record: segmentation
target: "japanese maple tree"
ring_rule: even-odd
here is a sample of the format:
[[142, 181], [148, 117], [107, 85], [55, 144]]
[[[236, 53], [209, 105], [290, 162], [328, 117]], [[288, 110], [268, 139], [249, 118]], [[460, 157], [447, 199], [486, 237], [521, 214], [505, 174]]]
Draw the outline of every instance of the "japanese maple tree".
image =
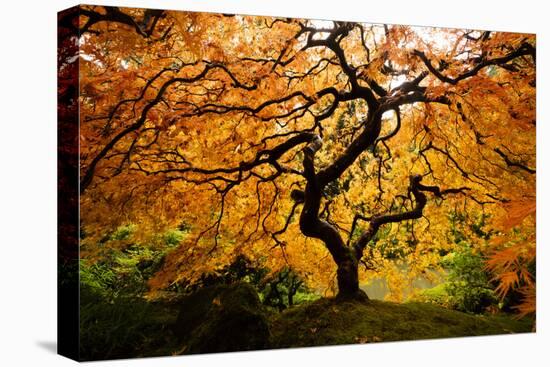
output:
[[[494, 233], [490, 239], [471, 236], [472, 245], [490, 257], [489, 265], [501, 282], [502, 293], [519, 286], [534, 297], [534, 275], [525, 269], [535, 256], [535, 36], [528, 34], [248, 16], [85, 6], [80, 14], [67, 15], [66, 26], [80, 30], [80, 83], [81, 219], [87, 235], [81, 246], [83, 256], [100, 256], [99, 238], [108, 230], [126, 223], [137, 223], [139, 235], [151, 242], [159, 231], [185, 224], [189, 232], [150, 283], [153, 292], [183, 279], [192, 281], [243, 254], [264, 264], [273, 271], [289, 265], [311, 285], [329, 287], [341, 297], [365, 297], [359, 280], [384, 275], [396, 300], [400, 289], [438, 264], [441, 252], [451, 251], [455, 245], [449, 238], [449, 214], [459, 211], [468, 217], [461, 230], [467, 234], [474, 230], [467, 224], [483, 215]], [[398, 264], [408, 265], [405, 273]]]

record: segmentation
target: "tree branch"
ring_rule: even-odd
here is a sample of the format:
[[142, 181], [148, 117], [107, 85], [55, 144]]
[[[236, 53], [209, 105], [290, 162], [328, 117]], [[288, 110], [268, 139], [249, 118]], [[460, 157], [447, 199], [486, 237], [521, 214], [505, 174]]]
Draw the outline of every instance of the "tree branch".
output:
[[462, 193], [470, 188], [465, 187], [442, 190], [438, 187], [434, 186], [426, 186], [421, 184], [422, 176], [420, 175], [411, 175], [410, 178], [409, 192], [412, 192], [415, 199], [415, 205], [412, 210], [394, 214], [386, 214], [376, 215], [371, 217], [369, 227], [359, 238], [354, 245], [355, 254], [359, 260], [362, 256], [363, 251], [366, 246], [374, 237], [381, 226], [385, 224], [400, 222], [405, 220], [418, 219], [422, 217], [423, 210], [427, 203], [427, 198], [423, 191], [431, 192], [436, 196], [440, 198], [448, 194]]
[[436, 68], [433, 65], [424, 53], [418, 50], [414, 50], [414, 54], [420, 58], [431, 73], [443, 82], [455, 85], [462, 80], [466, 79], [475, 75], [484, 68], [491, 65], [501, 66], [514, 59], [519, 57], [528, 55], [532, 57], [534, 62], [536, 60], [535, 56], [536, 52], [535, 48], [531, 45], [527, 43], [523, 43], [520, 47], [507, 55], [498, 58], [482, 60], [470, 70], [467, 71], [454, 78], [449, 77], [443, 74]]
[[497, 147], [498, 148], [494, 148], [494, 150], [498, 155], [502, 157], [502, 158], [509, 167], [517, 167], [531, 174], [535, 174], [537, 170], [533, 169], [532, 169], [525, 165], [519, 162], [515, 161], [514, 161], [507, 156], [502, 150]]

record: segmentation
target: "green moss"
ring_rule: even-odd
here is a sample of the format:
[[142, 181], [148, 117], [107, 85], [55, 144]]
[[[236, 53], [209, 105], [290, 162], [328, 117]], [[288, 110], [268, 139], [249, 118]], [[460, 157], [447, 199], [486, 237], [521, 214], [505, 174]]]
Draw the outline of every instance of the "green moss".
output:
[[509, 317], [483, 316], [467, 314], [424, 303], [412, 303], [400, 304], [372, 300], [364, 302], [353, 301], [341, 302], [331, 299], [322, 299], [313, 303], [296, 307], [275, 316], [271, 328], [272, 336], [271, 343], [274, 348], [329, 345], [427, 339], [529, 332], [532, 327], [532, 319], [515, 320]]
[[83, 360], [217, 352], [274, 348], [299, 347], [425, 339], [530, 332], [534, 321], [528, 318], [516, 320], [508, 316], [482, 316], [446, 309], [436, 305], [419, 302], [401, 304], [372, 300], [361, 301], [353, 300], [320, 299], [313, 302], [292, 307], [282, 312], [268, 312], [261, 303], [254, 288], [249, 283], [208, 287], [185, 297], [167, 302], [151, 302], [135, 297], [119, 297], [112, 300], [105, 299], [86, 287], [82, 287], [81, 300], [81, 356]]
[[182, 348], [179, 353], [189, 354], [194, 353], [224, 352], [242, 350], [251, 350], [267, 348], [269, 339], [269, 326], [267, 314], [263, 309], [255, 289], [247, 283], [231, 285], [220, 285], [202, 289], [180, 301], [181, 309], [173, 330], [179, 338]]

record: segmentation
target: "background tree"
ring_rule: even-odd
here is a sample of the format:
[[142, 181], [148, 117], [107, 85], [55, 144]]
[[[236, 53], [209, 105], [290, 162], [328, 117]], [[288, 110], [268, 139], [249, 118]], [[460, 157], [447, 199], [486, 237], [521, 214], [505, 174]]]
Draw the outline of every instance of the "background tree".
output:
[[155, 12], [139, 9], [87, 7], [78, 19], [67, 20], [81, 31], [81, 201], [83, 226], [88, 235], [82, 243], [82, 255], [91, 259], [102, 255], [96, 241], [106, 229], [137, 222], [141, 236], [151, 238], [162, 230], [185, 224], [190, 231], [149, 284], [153, 292], [183, 279], [189, 282], [243, 254], [276, 272], [288, 265], [312, 286], [323, 285], [343, 297], [365, 297], [358, 282], [378, 274], [387, 277], [394, 298], [399, 299], [402, 287], [438, 264], [441, 251], [450, 251], [454, 245], [448, 238], [448, 213], [459, 211], [473, 222], [482, 214], [496, 230], [492, 240], [482, 238], [471, 245], [494, 257], [489, 264], [501, 282], [503, 294], [521, 283], [527, 295], [534, 295], [534, 276], [524, 265], [534, 260], [535, 144], [535, 35], [453, 29], [443, 29], [183, 12]]

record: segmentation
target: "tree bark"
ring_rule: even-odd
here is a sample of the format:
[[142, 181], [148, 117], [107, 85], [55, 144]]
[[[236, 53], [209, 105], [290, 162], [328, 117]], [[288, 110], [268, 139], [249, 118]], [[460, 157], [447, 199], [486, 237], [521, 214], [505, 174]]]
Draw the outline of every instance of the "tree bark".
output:
[[358, 261], [354, 255], [350, 250], [349, 256], [344, 260], [337, 262], [337, 275], [338, 291], [337, 298], [342, 299], [352, 299], [367, 300], [368, 298], [367, 294], [359, 288], [358, 269]]
[[304, 206], [300, 218], [300, 229], [304, 235], [322, 240], [330, 253], [337, 266], [338, 298], [368, 299], [367, 295], [359, 288], [358, 273], [358, 259], [353, 248], [345, 245], [339, 232], [334, 226], [319, 217], [319, 211], [322, 195], [322, 188], [319, 183], [316, 176], [313, 161], [316, 151], [320, 148], [322, 143], [319, 137], [315, 137], [304, 150], [304, 174], [307, 180], [306, 188], [304, 194]]

